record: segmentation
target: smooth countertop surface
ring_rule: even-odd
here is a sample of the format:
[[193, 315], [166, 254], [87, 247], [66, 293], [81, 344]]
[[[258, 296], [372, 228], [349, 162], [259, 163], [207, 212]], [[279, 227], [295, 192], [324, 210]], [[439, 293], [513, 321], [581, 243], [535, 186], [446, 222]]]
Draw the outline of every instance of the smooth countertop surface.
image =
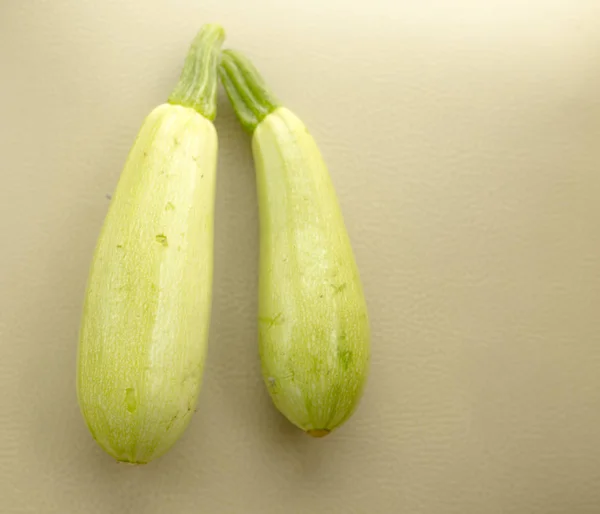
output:
[[[467, 1], [439, 2], [306, 0], [302, 2], [151, 0], [89, 2], [78, 0], [4, 0], [0, 5], [0, 235], [0, 512], [8, 514], [318, 513], [397, 514], [598, 514], [600, 505], [600, 13], [598, 0]], [[141, 468], [115, 464], [92, 440], [79, 413], [75, 391], [76, 346], [85, 285], [95, 242], [123, 164], [144, 117], [167, 97], [177, 78], [191, 39], [204, 22], [220, 22], [228, 31], [227, 45], [248, 52], [280, 98], [306, 122], [327, 160], [356, 254], [370, 310], [373, 352], [371, 374], [360, 408], [346, 426], [324, 439], [314, 440], [296, 430], [272, 407], [260, 375], [256, 336], [258, 243], [256, 194], [249, 142], [222, 94], [216, 124], [220, 140], [216, 211], [214, 297], [206, 371], [197, 413], [185, 435], [167, 455]]]

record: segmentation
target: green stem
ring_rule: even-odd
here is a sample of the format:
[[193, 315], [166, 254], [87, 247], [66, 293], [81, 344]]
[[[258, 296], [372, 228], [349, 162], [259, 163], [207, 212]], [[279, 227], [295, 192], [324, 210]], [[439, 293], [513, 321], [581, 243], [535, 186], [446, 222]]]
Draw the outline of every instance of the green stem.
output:
[[269, 114], [273, 112], [280, 104], [273, 94], [268, 89], [261, 75], [249, 59], [239, 52], [231, 50], [222, 51], [221, 63], [219, 67], [219, 74], [224, 87], [238, 118], [245, 129], [252, 133], [260, 122]]
[[214, 24], [207, 24], [202, 27], [192, 43], [187, 55], [179, 81], [168, 99], [169, 103], [193, 108], [209, 120], [214, 120], [217, 108], [217, 71], [220, 58], [221, 46], [225, 38], [225, 32], [221, 26]]

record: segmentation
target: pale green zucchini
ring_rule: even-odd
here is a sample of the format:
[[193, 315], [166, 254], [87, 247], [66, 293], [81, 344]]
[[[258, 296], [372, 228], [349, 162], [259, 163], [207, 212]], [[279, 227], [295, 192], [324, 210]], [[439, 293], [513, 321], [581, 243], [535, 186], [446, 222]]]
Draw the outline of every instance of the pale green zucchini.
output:
[[217, 66], [224, 33], [220, 26], [205, 25], [192, 44], [178, 85], [166, 104], [156, 107], [144, 121], [122, 172], [98, 240], [87, 285], [78, 354], [77, 390], [80, 407], [90, 432], [102, 448], [117, 460], [132, 463], [146, 463], [166, 452], [184, 432], [195, 409], [205, 361], [211, 304], [213, 264], [213, 227], [217, 153], [217, 135], [212, 122], [216, 113]]
[[259, 343], [263, 377], [275, 406], [294, 424], [311, 435], [320, 437], [337, 428], [351, 416], [361, 396], [368, 372], [370, 355], [370, 331], [366, 305], [356, 263], [335, 192], [327, 169], [316, 143], [301, 120], [275, 99], [250, 61], [238, 52], [223, 51], [220, 69], [221, 80], [242, 124], [252, 135], [252, 147], [255, 164], [260, 218]]

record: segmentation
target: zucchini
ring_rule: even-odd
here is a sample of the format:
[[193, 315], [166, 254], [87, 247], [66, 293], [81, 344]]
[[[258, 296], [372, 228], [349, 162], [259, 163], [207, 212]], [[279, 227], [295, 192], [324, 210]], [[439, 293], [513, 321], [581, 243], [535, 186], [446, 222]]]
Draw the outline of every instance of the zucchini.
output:
[[252, 136], [252, 148], [256, 171], [260, 224], [259, 309], [259, 350], [264, 381], [275, 405], [292, 423], [312, 436], [323, 437], [341, 425], [354, 413], [364, 388], [370, 361], [370, 330], [366, 304], [356, 263], [333, 185], [317, 144], [302, 121], [275, 98], [252, 63], [241, 53], [229, 50], [223, 52], [218, 73], [241, 124]]
[[166, 103], [155, 108], [144, 121], [127, 159], [99, 236], [87, 285], [79, 340], [77, 370], [77, 395], [81, 411], [91, 433], [100, 446], [116, 460], [136, 464], [146, 463], [165, 453], [180, 437], [188, 425], [197, 402], [206, 354], [211, 306], [213, 263], [213, 229], [217, 152], [217, 134], [212, 122], [216, 114], [217, 68], [224, 30], [218, 25], [204, 25], [192, 43], [178, 84]]

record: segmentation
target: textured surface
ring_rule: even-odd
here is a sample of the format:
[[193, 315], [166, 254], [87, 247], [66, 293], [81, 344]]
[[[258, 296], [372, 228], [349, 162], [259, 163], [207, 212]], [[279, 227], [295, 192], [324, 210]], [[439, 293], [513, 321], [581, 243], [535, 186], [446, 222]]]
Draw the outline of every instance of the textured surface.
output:
[[337, 428], [350, 418], [359, 403], [368, 374], [370, 357], [370, 334], [367, 307], [357, 266], [334, 187], [318, 146], [303, 122], [287, 108], [279, 107], [259, 122], [252, 136], [252, 151], [255, 162], [260, 233], [259, 270], [259, 351], [264, 380], [275, 405], [284, 416], [298, 427], [312, 434], [322, 435]]
[[179, 105], [161, 104], [146, 117], [139, 131], [115, 190], [95, 249], [84, 302], [78, 350], [77, 388], [79, 403], [91, 434], [101, 447], [121, 462], [146, 463], [165, 453], [180, 437], [189, 423], [195, 410], [206, 356], [212, 293], [214, 208], [218, 144], [214, 125], [193, 109]]
[[[600, 151], [600, 5], [597, 0], [402, 2], [374, 0], [361, 4], [338, 0], [285, 3], [223, 0], [39, 1], [2, 0], [0, 7], [0, 164], [3, 180], [0, 207], [0, 513], [160, 514], [173, 512], [264, 513], [583, 514], [600, 512], [600, 313]], [[261, 380], [256, 337], [258, 248], [256, 199], [249, 143], [223, 97], [217, 122], [220, 138], [213, 315], [205, 377], [198, 411], [184, 437], [166, 456], [137, 469], [116, 464], [94, 444], [79, 414], [75, 393], [75, 352], [85, 283], [94, 245], [115, 184], [142, 119], [168, 95], [178, 77], [190, 40], [204, 21], [223, 22], [231, 45], [246, 50], [284, 101], [304, 119], [321, 146], [342, 205], [369, 303], [373, 334], [372, 373], [361, 405], [352, 420], [331, 437], [314, 441], [293, 428], [273, 408]]]

